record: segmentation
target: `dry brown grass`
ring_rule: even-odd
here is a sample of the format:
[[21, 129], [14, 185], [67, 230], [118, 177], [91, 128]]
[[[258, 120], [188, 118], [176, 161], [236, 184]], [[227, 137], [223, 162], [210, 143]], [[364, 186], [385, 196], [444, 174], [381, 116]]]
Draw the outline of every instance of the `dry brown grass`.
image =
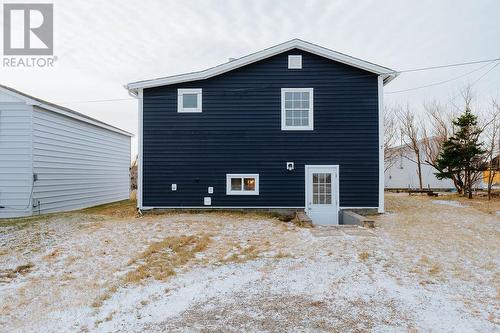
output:
[[364, 261], [368, 259], [370, 255], [367, 251], [363, 251], [358, 254], [358, 259]]
[[180, 236], [174, 236], [168, 237], [161, 241], [153, 243], [143, 252], [138, 255], [135, 259], [130, 261], [129, 265], [136, 267], [124, 276], [123, 280], [112, 285], [103, 292], [92, 302], [91, 306], [97, 308], [101, 307], [106, 300], [110, 299], [113, 294], [124, 284], [135, 284], [140, 283], [150, 278], [157, 280], [164, 280], [176, 274], [176, 270], [184, 265], [198, 253], [206, 249], [210, 243], [210, 239], [209, 235], [201, 235], [189, 236], [184, 235]]
[[85, 214], [92, 214], [110, 216], [108, 217], [126, 218], [135, 217], [137, 214], [137, 208], [135, 200], [126, 200], [122, 201], [91, 207], [78, 211]]
[[448, 200], [457, 201], [463, 204], [463, 205], [472, 207], [482, 212], [495, 215], [500, 209], [500, 196], [497, 194], [489, 200], [488, 199], [485, 192], [480, 192], [474, 196], [472, 200], [462, 195], [454, 194], [450, 194], [439, 196], [439, 200]]
[[224, 252], [220, 257], [219, 262], [222, 263], [241, 263], [253, 260], [259, 257], [261, 251], [258, 246], [252, 245], [247, 245], [243, 246], [236, 243], [231, 246], [229, 250]]
[[17, 266], [16, 268], [12, 269], [10, 269], [0, 270], [0, 281], [2, 281], [2, 279], [13, 279], [20, 275], [24, 275], [28, 273], [33, 269], [34, 265], [32, 263], [28, 263], [26, 264]]
[[211, 241], [209, 235], [189, 236], [181, 235], [183, 236], [172, 236], [158, 242], [152, 244], [134, 260], [129, 264], [138, 266], [134, 270], [126, 274], [124, 281], [127, 283], [138, 283], [146, 279], [151, 278], [158, 280], [163, 280], [175, 274], [175, 270], [185, 264], [198, 253], [206, 249]]
[[293, 256], [289, 253], [286, 253], [280, 250], [274, 257], [274, 258], [279, 259], [290, 258]]
[[435, 275], [441, 272], [442, 271], [442, 267], [439, 264], [435, 263], [429, 268], [428, 273], [432, 275]]

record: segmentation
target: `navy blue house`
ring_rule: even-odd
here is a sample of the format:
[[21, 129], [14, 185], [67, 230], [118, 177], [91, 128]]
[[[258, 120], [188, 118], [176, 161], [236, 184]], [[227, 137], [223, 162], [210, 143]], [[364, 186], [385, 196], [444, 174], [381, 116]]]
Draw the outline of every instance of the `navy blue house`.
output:
[[383, 67], [299, 40], [293, 40], [203, 71], [127, 84], [130, 92], [139, 98], [139, 150], [138, 209], [169, 208], [284, 208], [304, 209], [316, 224], [337, 224], [339, 209], [370, 208], [383, 212], [383, 119], [382, 106], [383, 86], [397, 76], [393, 70]]

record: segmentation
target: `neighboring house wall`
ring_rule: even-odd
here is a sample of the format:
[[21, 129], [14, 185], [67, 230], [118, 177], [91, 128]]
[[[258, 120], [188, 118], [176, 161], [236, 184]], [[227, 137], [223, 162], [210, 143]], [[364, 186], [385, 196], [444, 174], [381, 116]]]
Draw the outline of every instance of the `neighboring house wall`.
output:
[[[490, 176], [490, 170], [487, 170], [482, 172], [482, 179], [481, 187], [485, 189], [487, 189]], [[498, 188], [500, 185], [500, 171], [496, 170], [498, 171], [493, 171], [492, 186], [494, 188]]]
[[[419, 188], [419, 178], [417, 172], [418, 168], [415, 155], [408, 149], [406, 149], [395, 155], [392, 161], [386, 161], [386, 163], [390, 163], [391, 165], [385, 172], [385, 188], [390, 189], [396, 189]], [[433, 174], [437, 171], [431, 166], [422, 162], [421, 166], [422, 174], [422, 182], [424, 188], [443, 189], [455, 189], [453, 182], [449, 179], [440, 180]], [[422, 161], [426, 158], [422, 155]]]
[[22, 101], [0, 92], [0, 206], [6, 207], [0, 209], [0, 217], [6, 217], [31, 215], [31, 203], [30, 196], [32, 184], [32, 174], [31, 151], [32, 147], [31, 132], [31, 113], [32, 107]]
[[[291, 50], [223, 74], [204, 80], [145, 89], [143, 93], [143, 207], [203, 207], [205, 195], [212, 197], [212, 207], [304, 207], [305, 165], [340, 165], [340, 207], [378, 207], [379, 179], [378, 86], [377, 75], [300, 50]], [[314, 131], [281, 131], [281, 88], [296, 88], [314, 88]], [[226, 195], [226, 177], [228, 173], [258, 173], [260, 178], [259, 195]], [[177, 88], [202, 88], [202, 113], [177, 113]], [[299, 70], [288, 70], [288, 54], [302, 55], [303, 68]], [[286, 161], [295, 162], [295, 170], [290, 172], [286, 170]], [[214, 186], [214, 193], [209, 195], [206, 189]], [[171, 191], [171, 184], [177, 184], [177, 191]]]
[[61, 115], [35, 107], [34, 111], [33, 128], [34, 147], [33, 152], [33, 169], [38, 178], [35, 184], [33, 196], [35, 204], [39, 201], [41, 206], [34, 208], [35, 212], [45, 213], [50, 212], [75, 209], [127, 199], [129, 194], [130, 137], [123, 135]]

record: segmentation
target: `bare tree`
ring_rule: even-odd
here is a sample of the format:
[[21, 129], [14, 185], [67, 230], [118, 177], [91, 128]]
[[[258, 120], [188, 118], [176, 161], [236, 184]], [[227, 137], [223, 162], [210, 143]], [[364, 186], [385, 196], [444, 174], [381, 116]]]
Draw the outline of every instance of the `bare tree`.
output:
[[496, 175], [500, 170], [500, 158], [497, 157], [500, 149], [500, 132], [500, 106], [495, 99], [492, 102], [491, 112], [488, 117], [487, 122], [485, 126], [484, 134], [486, 141], [486, 158], [487, 186], [488, 200], [491, 200], [491, 196], [492, 186]]
[[401, 127], [401, 132], [403, 141], [408, 148], [412, 150], [415, 155], [417, 167], [417, 173], [419, 181], [419, 186], [422, 191], [423, 185], [421, 162], [421, 143], [419, 142], [421, 134], [421, 122], [419, 122], [415, 115], [415, 113], [407, 104], [406, 109], [399, 108], [398, 116]]
[[422, 130], [422, 148], [424, 151], [425, 163], [434, 167], [435, 169], [437, 166], [436, 161], [442, 149], [444, 143], [448, 138], [452, 130], [452, 116], [448, 109], [443, 105], [436, 101], [431, 101], [429, 102], [424, 102], [424, 108], [427, 122], [421, 126]]
[[393, 147], [397, 139], [398, 128], [397, 123], [397, 118], [395, 114], [395, 110], [391, 108], [385, 107], [384, 110], [384, 164], [385, 168], [384, 171], [386, 171], [395, 164], [396, 160], [397, 151]]

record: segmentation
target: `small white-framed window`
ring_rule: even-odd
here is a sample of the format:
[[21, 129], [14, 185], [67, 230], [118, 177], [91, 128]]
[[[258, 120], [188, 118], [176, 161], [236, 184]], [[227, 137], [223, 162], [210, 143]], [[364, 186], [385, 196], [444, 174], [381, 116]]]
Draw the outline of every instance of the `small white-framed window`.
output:
[[314, 119], [313, 104], [313, 88], [281, 88], [281, 130], [313, 130]]
[[288, 69], [302, 69], [302, 55], [289, 55], [288, 58]]
[[226, 174], [226, 195], [259, 195], [259, 174]]
[[178, 89], [178, 107], [177, 112], [202, 112], [202, 89]]

